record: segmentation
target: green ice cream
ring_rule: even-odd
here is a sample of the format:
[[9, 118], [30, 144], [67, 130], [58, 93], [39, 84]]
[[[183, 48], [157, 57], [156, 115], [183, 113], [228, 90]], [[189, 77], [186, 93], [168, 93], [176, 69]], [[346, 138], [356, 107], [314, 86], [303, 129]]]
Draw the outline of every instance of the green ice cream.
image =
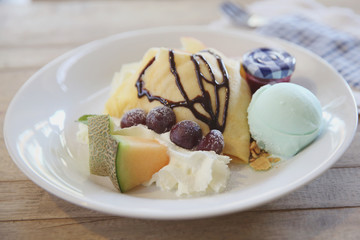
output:
[[320, 101], [309, 90], [299, 85], [291, 83], [280, 83], [273, 85], [266, 85], [257, 90], [253, 96], [250, 104], [248, 108], [248, 121], [252, 138], [256, 140], [258, 145], [269, 153], [285, 157], [290, 157], [294, 155], [313, 141], [320, 133], [322, 126], [322, 111]]

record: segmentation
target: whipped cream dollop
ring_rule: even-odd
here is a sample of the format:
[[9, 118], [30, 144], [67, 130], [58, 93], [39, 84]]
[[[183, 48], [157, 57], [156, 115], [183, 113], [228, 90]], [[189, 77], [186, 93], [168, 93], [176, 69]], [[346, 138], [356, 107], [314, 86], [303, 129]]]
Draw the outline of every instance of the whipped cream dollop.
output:
[[[227, 185], [228, 180], [230, 176], [230, 171], [228, 164], [231, 160], [228, 156], [216, 154], [214, 151], [193, 151], [184, 149], [172, 143], [169, 136], [169, 132], [161, 134], [158, 134], [142, 125], [138, 125], [129, 128], [117, 129], [116, 133], [120, 135], [155, 139], [167, 147], [170, 160], [169, 164], [164, 167], [154, 174], [150, 180], [143, 185], [148, 186], [155, 184], [163, 191], [168, 191], [175, 192], [177, 196], [193, 196], [214, 193], [218, 193], [224, 191]], [[77, 134], [78, 142], [87, 143], [87, 130], [84, 124], [80, 124], [78, 133]]]
[[85, 144], [89, 144], [88, 131], [88, 126], [86, 124], [79, 122], [78, 126], [78, 130], [76, 134], [77, 140], [79, 142]]

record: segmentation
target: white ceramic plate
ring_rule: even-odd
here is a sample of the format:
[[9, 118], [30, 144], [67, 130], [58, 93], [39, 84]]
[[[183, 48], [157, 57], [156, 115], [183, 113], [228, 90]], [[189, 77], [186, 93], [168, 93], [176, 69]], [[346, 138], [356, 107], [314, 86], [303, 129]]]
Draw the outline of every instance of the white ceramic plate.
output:
[[[152, 29], [125, 33], [90, 43], [74, 50], [58, 58], [47, 65], [30, 78], [18, 92], [10, 104], [5, 118], [4, 131], [5, 141], [11, 156], [20, 169], [32, 180], [43, 188], [61, 198], [84, 207], [116, 215], [144, 218], [161, 219], [180, 219], [213, 216], [243, 210], [263, 204], [290, 192], [316, 178], [333, 164], [347, 148], [352, 140], [357, 124], [356, 105], [350, 90], [344, 80], [326, 63], [309, 52], [294, 45], [277, 40], [267, 38], [241, 31], [226, 31], [201, 27], [177, 27]], [[320, 137], [311, 145], [294, 157], [279, 164], [268, 172], [254, 172], [247, 166], [231, 166], [232, 173], [228, 189], [220, 194], [194, 198], [176, 198], [174, 194], [161, 192], [156, 187], [140, 188], [127, 194], [118, 193], [107, 178], [91, 176], [88, 169], [87, 148], [76, 141], [77, 117], [87, 113], [101, 113], [110, 89], [110, 85], [114, 72], [118, 71], [122, 64], [140, 60], [147, 49], [155, 46], [180, 47], [179, 37], [191, 36], [202, 40], [205, 44], [221, 51], [229, 57], [238, 57], [247, 51], [260, 46], [283, 48], [295, 56], [297, 60], [297, 66], [292, 81], [308, 88], [318, 97], [324, 108], [324, 117], [327, 125]]]

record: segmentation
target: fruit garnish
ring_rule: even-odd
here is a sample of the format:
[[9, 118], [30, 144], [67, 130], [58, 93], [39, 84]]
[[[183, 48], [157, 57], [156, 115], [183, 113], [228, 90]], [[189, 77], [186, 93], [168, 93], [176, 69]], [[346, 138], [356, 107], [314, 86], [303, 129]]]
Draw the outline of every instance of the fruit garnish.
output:
[[224, 147], [224, 139], [222, 134], [219, 130], [213, 129], [203, 138], [201, 140], [199, 144], [196, 149], [196, 150], [209, 151], [213, 151], [219, 154], [221, 153]]
[[134, 126], [140, 124], [146, 125], [146, 113], [144, 110], [137, 108], [135, 109], [133, 109], [125, 113], [122, 118], [120, 124], [121, 128], [124, 128]]
[[109, 171], [112, 182], [117, 182], [116, 188], [118, 186], [121, 192], [126, 192], [141, 184], [150, 180], [153, 174], [157, 172], [169, 163], [169, 157], [167, 154], [167, 148], [154, 139], [150, 139], [135, 137], [115, 135], [113, 137], [118, 143], [115, 165], [111, 165]]
[[179, 146], [187, 149], [191, 149], [197, 145], [200, 141], [202, 137], [202, 131], [200, 127], [196, 122], [188, 120], [184, 120], [180, 122], [179, 122], [173, 126], [170, 132], [170, 138], [172, 142]]
[[95, 175], [104, 176], [109, 176], [114, 186], [123, 193], [151, 179], [152, 175], [169, 163], [169, 157], [167, 154], [167, 148], [159, 143], [157, 140], [137, 137], [114, 135], [114, 125], [109, 115], [94, 115], [87, 118], [88, 125], [89, 147], [89, 158], [90, 172]]
[[154, 130], [155, 132], [160, 134], [169, 131], [171, 128], [176, 122], [176, 117], [174, 112], [171, 108], [163, 106], [159, 106], [154, 108], [150, 110], [146, 118], [146, 124], [148, 128]]
[[114, 131], [114, 124], [109, 115], [93, 115], [87, 117], [88, 132], [89, 144], [89, 161], [90, 173], [95, 175], [104, 176], [109, 176], [107, 165], [115, 158], [117, 145], [116, 141], [111, 138], [111, 135]]

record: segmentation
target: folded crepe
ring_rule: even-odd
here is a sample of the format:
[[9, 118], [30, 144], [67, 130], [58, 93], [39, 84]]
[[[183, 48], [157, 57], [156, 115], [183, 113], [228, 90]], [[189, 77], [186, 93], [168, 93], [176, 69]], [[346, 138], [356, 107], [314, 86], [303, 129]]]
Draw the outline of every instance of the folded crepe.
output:
[[147, 51], [140, 63], [125, 64], [119, 73], [115, 75], [112, 87], [113, 91], [105, 106], [105, 112], [114, 117], [121, 118], [124, 113], [135, 108], [141, 108], [148, 112], [153, 108], [160, 105], [166, 105], [174, 109], [177, 122], [184, 120], [192, 120], [198, 123], [202, 129], [204, 135], [214, 128], [223, 132], [225, 143], [223, 153], [231, 156], [234, 161], [248, 162], [250, 136], [247, 118], [247, 109], [252, 95], [246, 82], [240, 75], [240, 62], [227, 58], [214, 49], [208, 49], [200, 42], [191, 38], [182, 38], [183, 49], [175, 50], [164, 48], [152, 48]]

